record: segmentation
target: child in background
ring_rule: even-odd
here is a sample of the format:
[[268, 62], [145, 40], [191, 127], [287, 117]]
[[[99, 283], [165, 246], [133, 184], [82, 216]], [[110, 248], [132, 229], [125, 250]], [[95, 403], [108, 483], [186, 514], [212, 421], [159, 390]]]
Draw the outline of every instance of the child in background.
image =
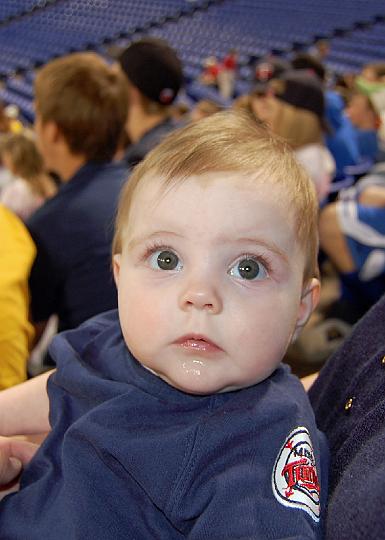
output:
[[[308, 319], [318, 300], [319, 288], [317, 262], [317, 200], [312, 184], [285, 144], [245, 114], [227, 110], [171, 134], [136, 167], [120, 198], [113, 249], [113, 262], [120, 310], [103, 314], [55, 338], [50, 351], [58, 366], [48, 383], [51, 433], [22, 476], [20, 491], [5, 498], [0, 507], [0, 536], [8, 538], [43, 538], [147, 539], [322, 538], [321, 516], [327, 490], [327, 450], [324, 436], [317, 431], [311, 407], [300, 383], [281, 362], [287, 348]], [[6, 435], [5, 417], [12, 409], [14, 431], [18, 429], [16, 408], [5, 407], [3, 399], [1, 426]], [[43, 379], [30, 382], [45, 409]]]
[[0, 140], [0, 155], [3, 165], [10, 171], [14, 178], [3, 190], [1, 194], [0, 201], [20, 217], [25, 222], [46, 200], [54, 195], [56, 191], [55, 183], [44, 170], [44, 166], [42, 158], [36, 146], [33, 136], [26, 131], [18, 134], [12, 134], [4, 135]]

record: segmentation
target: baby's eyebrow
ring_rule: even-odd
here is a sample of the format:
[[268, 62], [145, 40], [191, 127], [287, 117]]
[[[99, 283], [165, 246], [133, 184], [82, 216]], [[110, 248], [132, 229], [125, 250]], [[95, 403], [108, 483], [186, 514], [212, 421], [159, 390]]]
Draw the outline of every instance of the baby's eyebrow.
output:
[[[289, 259], [288, 254], [280, 248], [273, 242], [267, 241], [261, 238], [255, 237], [241, 237], [236, 239], [237, 243], [251, 244], [255, 244], [264, 248], [282, 258], [286, 264], [289, 264]], [[228, 238], [224, 237], [220, 239], [224, 243], [231, 243], [235, 240]]]
[[137, 246], [149, 241], [154, 240], [159, 237], [161, 238], [166, 236], [179, 237], [179, 238], [183, 236], [172, 231], [166, 230], [162, 230], [160, 231], [156, 231], [137, 236], [134, 236], [129, 239], [127, 243], [127, 248], [132, 249]]

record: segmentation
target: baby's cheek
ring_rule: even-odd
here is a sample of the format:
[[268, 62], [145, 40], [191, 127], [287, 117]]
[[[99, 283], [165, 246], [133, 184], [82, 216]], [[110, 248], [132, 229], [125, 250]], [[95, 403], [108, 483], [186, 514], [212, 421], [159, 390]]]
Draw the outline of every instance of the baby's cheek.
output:
[[278, 317], [271, 317], [272, 314], [265, 314], [262, 318], [256, 317], [253, 324], [247, 327], [239, 327], [239, 345], [242, 351], [251, 358], [257, 359], [258, 363], [274, 364], [278, 364], [286, 350], [288, 342], [290, 341], [291, 331], [287, 323], [282, 324]]

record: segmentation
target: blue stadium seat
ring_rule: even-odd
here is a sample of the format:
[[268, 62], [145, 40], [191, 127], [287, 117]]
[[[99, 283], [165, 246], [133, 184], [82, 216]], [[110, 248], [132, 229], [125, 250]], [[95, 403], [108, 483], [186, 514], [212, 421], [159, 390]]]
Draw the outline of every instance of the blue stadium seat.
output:
[[[106, 55], [110, 43], [124, 45], [135, 37], [148, 34], [165, 38], [177, 49], [184, 64], [187, 84], [192, 85], [191, 93], [196, 97], [203, 92], [194, 83], [200, 72], [205, 58], [212, 55], [222, 58], [230, 47], [236, 47], [239, 53], [239, 70], [240, 82], [236, 90], [237, 94], [251, 85], [254, 76], [250, 66], [255, 59], [273, 51], [289, 56], [295, 48], [308, 47], [319, 35], [331, 38], [332, 49], [327, 62], [328, 68], [338, 73], [345, 71], [359, 71], [363, 64], [385, 58], [385, 5], [383, 0], [366, 0], [363, 10], [363, 0], [345, 0], [342, 4], [331, 0], [303, 0], [294, 4], [285, 0], [154, 0], [113, 0], [106, 2], [91, 0], [0, 0], [0, 77], [6, 81], [5, 94], [8, 100], [13, 96], [25, 100], [32, 99], [33, 69], [56, 57], [75, 51], [92, 49]], [[15, 74], [26, 74], [24, 79], [14, 79]], [[33, 109], [25, 111], [33, 117]]]

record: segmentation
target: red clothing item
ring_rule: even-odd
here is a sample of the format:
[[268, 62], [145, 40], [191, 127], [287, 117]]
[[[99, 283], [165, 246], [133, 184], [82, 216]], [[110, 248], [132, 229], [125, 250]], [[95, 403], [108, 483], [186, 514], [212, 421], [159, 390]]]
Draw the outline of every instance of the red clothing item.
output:
[[210, 66], [205, 69], [205, 75], [208, 75], [216, 79], [220, 71], [220, 66], [217, 64]]
[[223, 63], [224, 68], [228, 70], [235, 70], [236, 66], [236, 59], [235, 55], [229, 54], [224, 58]]

